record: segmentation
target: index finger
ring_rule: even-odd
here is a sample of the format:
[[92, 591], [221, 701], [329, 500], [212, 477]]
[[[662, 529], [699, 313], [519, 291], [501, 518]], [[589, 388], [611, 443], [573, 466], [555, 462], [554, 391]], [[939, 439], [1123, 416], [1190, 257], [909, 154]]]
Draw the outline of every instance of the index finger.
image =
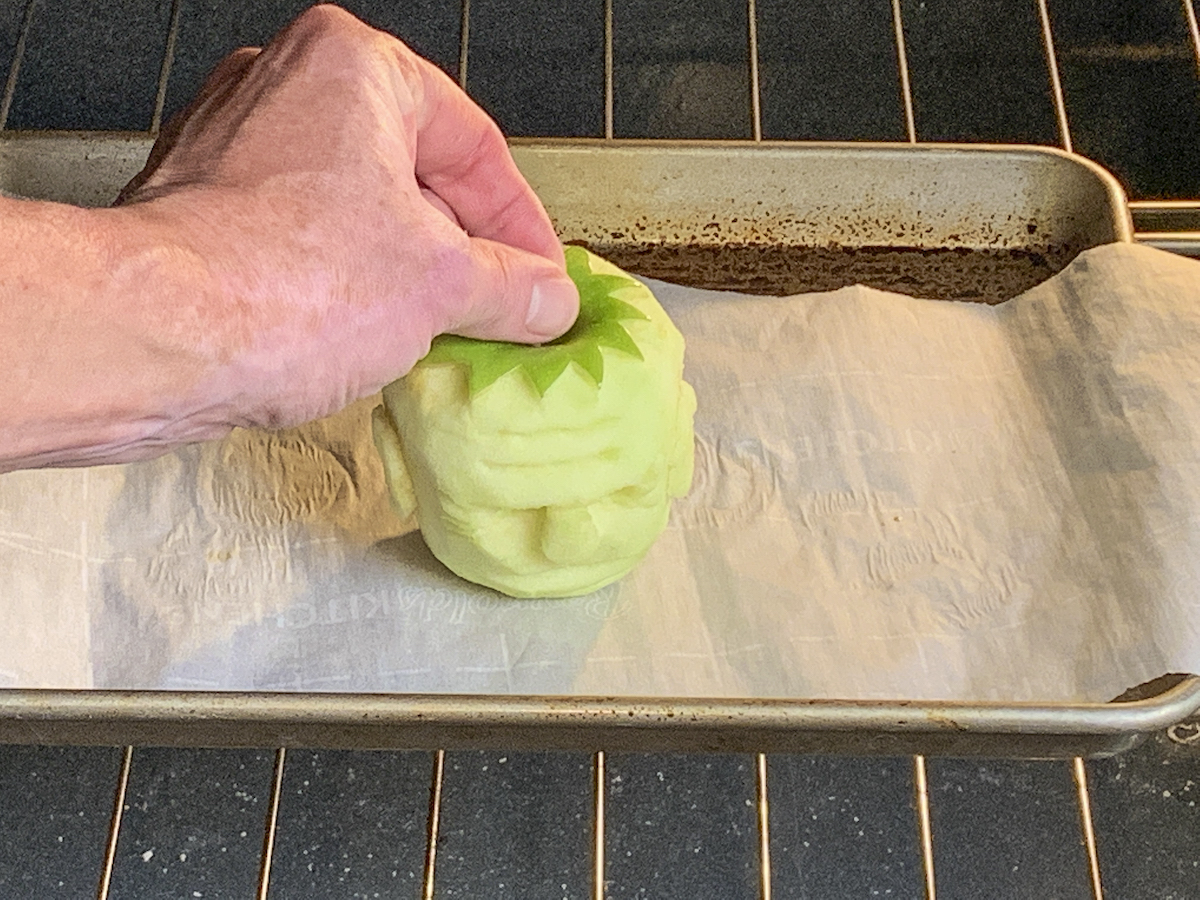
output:
[[496, 123], [435, 65], [413, 54], [422, 80], [415, 165], [418, 179], [447, 203], [469, 234], [508, 244], [563, 264], [563, 250], [545, 209], [514, 163], [503, 135]]

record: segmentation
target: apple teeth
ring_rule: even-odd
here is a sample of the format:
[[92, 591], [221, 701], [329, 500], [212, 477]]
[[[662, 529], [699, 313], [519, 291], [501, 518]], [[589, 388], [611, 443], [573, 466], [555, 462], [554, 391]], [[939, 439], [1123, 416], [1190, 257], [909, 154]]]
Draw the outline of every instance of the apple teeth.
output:
[[451, 363], [462, 365], [468, 370], [468, 392], [473, 397], [510, 371], [519, 370], [527, 377], [541, 397], [572, 363], [588, 374], [598, 388], [603, 379], [604, 365], [600, 347], [608, 347], [642, 360], [642, 353], [620, 320], [647, 319], [644, 313], [615, 295], [635, 283], [630, 277], [592, 274], [587, 251], [580, 247], [565, 247], [568, 272], [580, 290], [580, 313], [574, 325], [562, 337], [538, 346], [478, 340], [452, 335], [438, 335], [422, 362], [426, 364]]

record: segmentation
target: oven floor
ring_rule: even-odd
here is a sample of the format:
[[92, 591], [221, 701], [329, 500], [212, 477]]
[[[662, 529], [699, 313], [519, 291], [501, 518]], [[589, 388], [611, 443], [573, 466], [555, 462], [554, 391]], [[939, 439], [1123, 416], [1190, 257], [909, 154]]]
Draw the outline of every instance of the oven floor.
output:
[[[928, 871], [943, 898], [1096, 898], [1096, 874], [1108, 898], [1200, 899], [1200, 723], [1200, 718], [1161, 734], [1121, 757], [1085, 765], [1093, 843], [1080, 815], [1079, 771], [1070, 762], [927, 760], [931, 858], [924, 859], [912, 760], [771, 756], [766, 760], [773, 897], [929, 897]], [[0, 6], [0, 81], [20, 63], [0, 106], [0, 123], [10, 129], [150, 129], [186, 102], [217, 59], [237, 45], [260, 43], [309, 3], [305, 0], [10, 0]], [[1182, 0], [1047, 0], [1072, 146], [1116, 172], [1133, 199], [1200, 199], [1200, 65]], [[593, 758], [585, 753], [448, 752], [444, 759], [433, 897], [592, 898]], [[605, 757], [605, 876], [609, 898], [749, 898], [762, 896], [755, 756], [621, 755]], [[433, 753], [291, 751], [283, 768], [270, 882], [270, 897], [418, 897], [422, 892]], [[130, 758], [122, 822], [106, 885], [112, 898], [240, 898], [256, 896], [276, 751], [135, 749]], [[920, 140], [1062, 143], [1036, 0], [899, 0], [910, 76], [913, 134]], [[904, 140], [908, 134], [891, 7], [885, 0], [757, 0], [761, 133], [767, 138]], [[613, 133], [619, 137], [752, 137], [746, 3], [739, 0], [613, 0]], [[604, 135], [603, 0], [546, 0], [537, 4], [471, 2], [467, 88], [513, 135]], [[96, 897], [123, 758], [121, 749], [0, 746], [0, 898]], [[460, 0], [353, 0], [351, 10], [403, 37], [458, 77]], [[176, 33], [165, 90], [158, 90], [168, 34]]]

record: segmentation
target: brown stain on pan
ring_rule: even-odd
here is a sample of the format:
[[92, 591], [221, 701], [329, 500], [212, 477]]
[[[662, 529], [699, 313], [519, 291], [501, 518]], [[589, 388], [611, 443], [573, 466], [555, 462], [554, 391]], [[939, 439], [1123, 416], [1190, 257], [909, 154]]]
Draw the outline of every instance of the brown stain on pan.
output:
[[[808, 216], [713, 217], [702, 224], [634, 219], [627, 225], [590, 230], [568, 243], [579, 243], [632, 273], [694, 287], [779, 296], [814, 291], [827, 291], [854, 284], [933, 299], [998, 303], [1020, 294], [1063, 269], [1079, 248], [1050, 244], [1040, 238], [1041, 226], [1032, 219], [993, 221], [983, 216], [960, 228], [887, 221], [875, 216], [856, 221], [824, 219], [818, 210]], [[832, 220], [838, 223], [836, 232], [830, 232]]]
[[1003, 302], [1035, 286], [1065, 267], [1071, 255], [1052, 249], [999, 248], [811, 247], [727, 244], [719, 246], [587, 242], [589, 249], [634, 274], [700, 288], [779, 296], [815, 291], [829, 291], [855, 283], [923, 298], [994, 303]]

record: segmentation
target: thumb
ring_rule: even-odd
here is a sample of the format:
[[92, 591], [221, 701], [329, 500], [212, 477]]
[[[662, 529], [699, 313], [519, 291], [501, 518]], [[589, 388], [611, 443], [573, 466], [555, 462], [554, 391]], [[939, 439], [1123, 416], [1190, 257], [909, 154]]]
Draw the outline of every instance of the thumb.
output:
[[579, 312], [579, 293], [562, 266], [543, 257], [502, 243], [473, 237], [470, 241], [468, 282], [462, 296], [467, 297], [467, 308], [461, 310], [451, 332], [468, 337], [529, 343], [542, 343], [558, 337], [571, 327]]

